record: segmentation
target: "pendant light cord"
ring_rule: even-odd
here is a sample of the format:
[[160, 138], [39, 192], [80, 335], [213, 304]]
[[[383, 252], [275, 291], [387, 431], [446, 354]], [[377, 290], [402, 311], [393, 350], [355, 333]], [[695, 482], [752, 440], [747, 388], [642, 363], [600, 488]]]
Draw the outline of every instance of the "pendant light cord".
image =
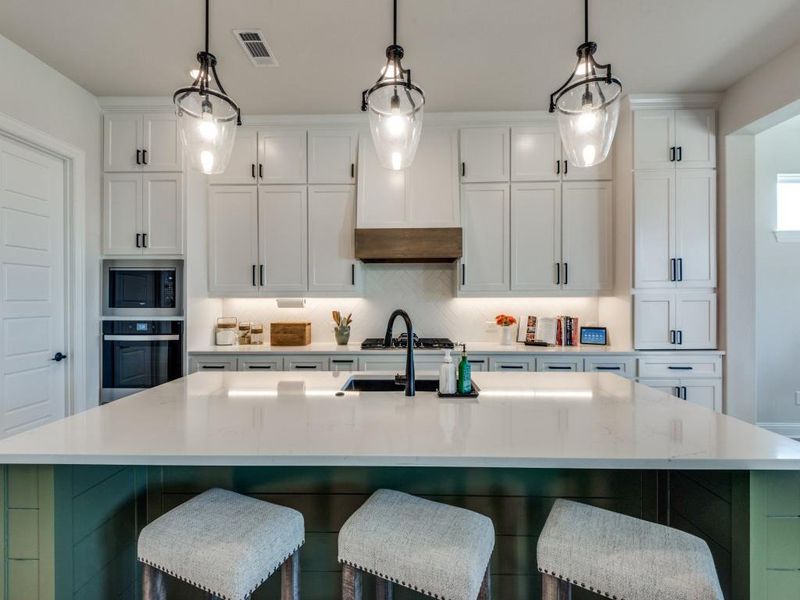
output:
[[585, 6], [584, 19], [585, 41], [587, 44], [589, 41], [589, 29], [588, 0], [584, 0]]
[[205, 0], [205, 52], [208, 53], [209, 51], [209, 6], [210, 0]]
[[393, 44], [397, 46], [397, 0], [393, 0]]

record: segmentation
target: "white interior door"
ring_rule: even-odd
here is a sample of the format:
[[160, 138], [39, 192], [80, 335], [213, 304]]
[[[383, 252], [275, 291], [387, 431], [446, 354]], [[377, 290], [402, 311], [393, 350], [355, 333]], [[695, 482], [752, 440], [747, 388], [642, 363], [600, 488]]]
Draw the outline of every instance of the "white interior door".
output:
[[674, 234], [675, 173], [672, 169], [657, 171], [644, 171], [635, 173], [634, 214], [634, 230], [635, 260], [634, 287], [638, 289], [655, 288], [663, 289], [675, 287], [671, 265], [675, 245]]
[[511, 289], [519, 291], [554, 291], [560, 289], [561, 235], [561, 182], [544, 183], [512, 184], [511, 193]]
[[569, 291], [581, 291], [592, 292], [610, 288], [612, 276], [612, 182], [571, 182], [563, 184], [562, 199], [562, 258], [563, 266], [562, 289]]
[[331, 185], [329, 186], [309, 186], [308, 196], [309, 274], [309, 290], [315, 291], [346, 292], [352, 293], [356, 287], [356, 263], [354, 252], [355, 206], [355, 186], [345, 185]]
[[62, 161], [11, 140], [0, 138], [0, 290], [0, 319], [2, 323], [2, 350], [0, 354], [0, 436], [7, 436], [64, 416], [66, 369], [65, 362], [51, 360], [57, 351], [65, 353], [64, 177]]
[[708, 169], [677, 170], [675, 186], [675, 255], [678, 261], [676, 287], [697, 288], [712, 288], [716, 286], [716, 171]]
[[259, 186], [258, 195], [259, 253], [259, 283], [263, 295], [273, 292], [301, 292], [307, 290], [307, 186]]

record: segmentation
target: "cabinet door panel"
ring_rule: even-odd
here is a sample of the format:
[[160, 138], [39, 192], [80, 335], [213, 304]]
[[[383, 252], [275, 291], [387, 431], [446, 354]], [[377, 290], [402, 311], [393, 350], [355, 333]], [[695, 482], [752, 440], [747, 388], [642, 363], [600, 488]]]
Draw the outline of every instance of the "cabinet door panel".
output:
[[309, 271], [309, 291], [336, 291], [353, 292], [356, 288], [356, 278], [354, 250], [355, 208], [355, 191], [353, 186], [310, 186], [308, 199]]
[[141, 131], [142, 127], [142, 116], [137, 113], [114, 113], [105, 115], [104, 120], [104, 172], [125, 172], [140, 171], [142, 167], [136, 162], [137, 151], [142, 149]]
[[675, 244], [673, 220], [675, 191], [675, 170], [666, 171], [644, 171], [635, 174], [634, 210], [635, 266], [634, 287], [639, 289], [650, 288], [670, 288], [675, 286], [671, 274], [671, 261]]
[[536, 127], [517, 127], [511, 129], [511, 181], [557, 181], [561, 179], [560, 173], [563, 167], [558, 163], [561, 159], [561, 140], [556, 123], [549, 123]]
[[459, 188], [457, 172], [458, 150], [457, 132], [453, 129], [428, 128], [422, 138], [413, 164], [405, 172], [405, 196], [407, 227], [460, 227], [459, 210]]
[[307, 192], [305, 186], [258, 186], [259, 264], [264, 269], [264, 279], [261, 285], [262, 295], [266, 292], [301, 292], [307, 290]]
[[404, 227], [406, 223], [405, 184], [405, 171], [396, 171], [382, 167], [375, 152], [370, 136], [366, 133], [359, 138], [359, 159], [357, 201], [357, 218], [359, 227], [371, 228]]
[[167, 113], [148, 113], [143, 116], [143, 135], [142, 148], [147, 151], [144, 162], [143, 171], [171, 172], [181, 171], [183, 162], [183, 150], [179, 134], [177, 117], [173, 112]]
[[294, 184], [307, 183], [306, 129], [288, 129], [276, 128], [259, 130], [258, 135], [258, 152], [259, 182], [265, 184]]
[[542, 372], [565, 372], [569, 371], [576, 372], [583, 371], [583, 360], [577, 357], [569, 358], [541, 357], [543, 358], [537, 358], [537, 371]]
[[653, 389], [660, 391], [675, 397], [679, 397], [679, 390], [681, 383], [680, 379], [654, 379], [652, 380], [646, 379], [638, 381], [642, 384]]
[[675, 145], [675, 110], [636, 110], [634, 114], [634, 169], [657, 169], [672, 168], [675, 163], [671, 159], [670, 148]]
[[137, 235], [142, 233], [141, 209], [142, 189], [142, 176], [135, 173], [121, 174], [108, 174], [104, 176], [103, 219], [103, 254], [108, 255], [141, 255], [142, 249], [137, 244]]
[[613, 164], [613, 149], [609, 153], [608, 157], [603, 162], [591, 167], [581, 167], [575, 166], [565, 159], [562, 169], [563, 179], [567, 181], [610, 180], [614, 179]]
[[679, 331], [677, 348], [688, 350], [693, 349], [716, 349], [716, 294], [678, 293], [675, 299], [675, 329]]
[[685, 380], [681, 379], [680, 385], [684, 387], [685, 397], [686, 401], [721, 413], [722, 405], [722, 384], [721, 380]]
[[671, 292], [666, 294], [642, 294], [634, 296], [634, 343], [635, 349], [647, 350], [652, 349], [669, 349], [674, 347], [670, 334], [675, 319], [674, 296]]
[[142, 211], [143, 231], [147, 236], [144, 246], [143, 254], [175, 255], [183, 254], [184, 221], [183, 214], [183, 191], [182, 176], [178, 174], [161, 173], [163, 174], [143, 174], [142, 201]]
[[675, 164], [677, 169], [690, 169], [694, 168], [713, 169], [716, 165], [716, 154], [715, 113], [714, 109], [687, 109], [675, 111], [675, 145], [679, 148]]
[[460, 289], [464, 291], [504, 292], [509, 290], [509, 212], [509, 184], [475, 184], [463, 186], [462, 197], [462, 222], [464, 241], [464, 254], [461, 265], [460, 282]]
[[257, 282], [253, 279], [258, 263], [258, 213], [257, 190], [256, 186], [210, 186], [208, 201], [209, 240], [208, 249], [209, 274], [208, 279], [209, 290], [212, 295], [237, 297], [248, 296], [256, 296], [258, 292]]
[[562, 261], [564, 265], [562, 288], [569, 291], [595, 291], [610, 288], [612, 283], [612, 242], [611, 238], [612, 224], [612, 184], [608, 182], [572, 182], [563, 184], [562, 199]]
[[463, 165], [461, 181], [465, 183], [490, 182], [503, 182], [509, 180], [509, 129], [504, 127], [478, 127], [460, 129], [460, 158]]
[[358, 136], [354, 131], [338, 129], [313, 129], [308, 132], [308, 183], [313, 184], [350, 184], [355, 183], [355, 167]]
[[522, 291], [551, 291], [560, 289], [561, 235], [561, 183], [512, 184], [511, 196], [511, 289]]
[[208, 176], [209, 184], [253, 184], [257, 182], [258, 144], [258, 134], [256, 128], [240, 127], [237, 131], [236, 137], [229, 164], [224, 173]]
[[675, 256], [679, 258], [677, 287], [698, 288], [712, 288], [716, 286], [716, 171], [701, 169], [688, 171], [678, 171], [676, 176], [675, 213]]

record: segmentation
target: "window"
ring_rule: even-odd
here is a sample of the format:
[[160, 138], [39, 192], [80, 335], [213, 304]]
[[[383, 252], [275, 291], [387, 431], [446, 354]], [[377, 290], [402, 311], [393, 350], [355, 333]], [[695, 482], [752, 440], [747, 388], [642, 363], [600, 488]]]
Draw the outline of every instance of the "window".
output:
[[776, 238], [780, 241], [800, 241], [800, 174], [778, 174], [777, 179], [777, 217]]

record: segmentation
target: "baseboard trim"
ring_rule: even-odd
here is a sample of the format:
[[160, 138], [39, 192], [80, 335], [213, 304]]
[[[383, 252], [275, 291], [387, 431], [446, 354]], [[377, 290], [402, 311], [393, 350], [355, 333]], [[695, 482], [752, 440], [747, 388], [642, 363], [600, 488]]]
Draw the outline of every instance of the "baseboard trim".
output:
[[792, 438], [800, 438], [800, 423], [777, 423], [759, 422], [757, 425], [776, 433]]

